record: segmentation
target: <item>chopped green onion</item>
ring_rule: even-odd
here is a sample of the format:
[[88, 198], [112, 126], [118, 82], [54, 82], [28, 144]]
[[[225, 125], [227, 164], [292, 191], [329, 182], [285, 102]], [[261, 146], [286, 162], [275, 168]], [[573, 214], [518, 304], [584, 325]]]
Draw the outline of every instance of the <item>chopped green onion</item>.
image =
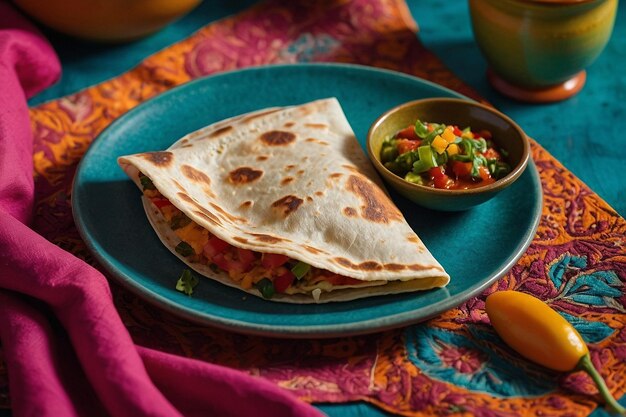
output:
[[428, 135], [430, 132], [428, 129], [428, 125], [422, 122], [418, 119], [415, 124], [415, 131], [418, 137], [425, 139]]
[[395, 162], [402, 171], [410, 171], [416, 160], [420, 159], [418, 152], [414, 151], [410, 151], [404, 153], [396, 158]]
[[463, 148], [464, 154], [468, 156], [473, 159], [474, 153], [474, 140], [465, 138], [461, 140], [461, 147]]
[[472, 162], [473, 160], [473, 158], [471, 156], [459, 153], [460, 154], [456, 154], [450, 157], [451, 160], [453, 160], [461, 162]]
[[418, 146], [418, 151], [419, 159], [424, 161], [435, 166], [436, 162], [434, 154], [431, 147], [429, 146], [420, 146], [419, 148]]
[[182, 241], [175, 247], [175, 251], [181, 255], [182, 256], [186, 257], [191, 255], [195, 253], [193, 249], [187, 242], [183, 241]]
[[297, 264], [291, 268], [291, 272], [295, 275], [297, 279], [301, 279], [303, 277], [310, 271], [311, 267], [310, 265], [304, 262], [300, 261]]
[[391, 161], [394, 161], [398, 155], [397, 145], [393, 144], [389, 143], [389, 144], [385, 143], [382, 147], [380, 157], [381, 155], [381, 160], [383, 163]]
[[473, 144], [474, 140], [463, 138], [460, 143], [460, 148], [464, 151], [452, 156], [451, 159], [462, 162], [473, 162], [475, 155], [473, 149], [474, 148]]
[[424, 172], [438, 165], [434, 154], [432, 150], [431, 146], [427, 145], [418, 147], [417, 152], [419, 156], [419, 160], [413, 164], [413, 172], [417, 174]]
[[146, 176], [141, 176], [140, 179], [140, 183], [142, 184], [143, 190], [156, 190], [156, 188], [150, 178]]
[[474, 139], [474, 149], [475, 147], [476, 151], [481, 152], [481, 153], [486, 152], [487, 148], [487, 143], [485, 139], [484, 138]]
[[405, 175], [404, 179], [407, 181], [415, 184], [424, 185], [424, 181], [421, 175], [419, 174], [414, 173], [410, 171]]
[[170, 224], [170, 226], [172, 230], [176, 230], [186, 226], [191, 223], [191, 219], [188, 218], [184, 213], [180, 213], [172, 218]]
[[506, 163], [498, 161], [496, 161], [493, 167], [490, 171], [492, 175], [496, 180], [502, 178], [507, 175], [511, 170], [510, 166]]
[[480, 178], [480, 174], [479, 170], [480, 166], [487, 166], [487, 162], [486, 158], [482, 155], [475, 155], [475, 157], [472, 162], [471, 176], [475, 178]]
[[435, 153], [436, 166], [445, 166], [448, 161], [448, 156], [447, 152], [443, 152], [442, 154]]
[[266, 278], [263, 278], [255, 284], [255, 286], [261, 293], [262, 297], [266, 299], [270, 299], [274, 296], [275, 292], [275, 289], [273, 283], [270, 279]]
[[176, 284], [176, 290], [177, 290], [191, 296], [193, 293], [194, 288], [198, 285], [199, 281], [197, 277], [193, 275], [189, 269], [184, 269]]
[[429, 133], [424, 140], [425, 142], [429, 144], [433, 141], [435, 137], [442, 134], [445, 129], [445, 127], [440, 127], [443, 125], [436, 125], [438, 126], [434, 128], [434, 130]]
[[385, 168], [386, 168], [395, 174], [400, 175], [404, 172], [402, 168], [395, 161], [392, 161], [384, 163]]

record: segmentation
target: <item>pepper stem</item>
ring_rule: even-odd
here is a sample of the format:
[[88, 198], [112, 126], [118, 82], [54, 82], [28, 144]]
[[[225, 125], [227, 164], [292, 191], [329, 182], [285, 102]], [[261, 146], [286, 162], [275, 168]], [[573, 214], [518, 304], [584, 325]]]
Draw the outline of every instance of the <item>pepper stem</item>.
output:
[[577, 368], [586, 372], [592, 379], [596, 385], [608, 411], [613, 414], [617, 414], [622, 416], [626, 416], [626, 408], [622, 407], [614, 398], [611, 394], [603, 378], [595, 368], [592, 363], [589, 353], [587, 353], [578, 361]]

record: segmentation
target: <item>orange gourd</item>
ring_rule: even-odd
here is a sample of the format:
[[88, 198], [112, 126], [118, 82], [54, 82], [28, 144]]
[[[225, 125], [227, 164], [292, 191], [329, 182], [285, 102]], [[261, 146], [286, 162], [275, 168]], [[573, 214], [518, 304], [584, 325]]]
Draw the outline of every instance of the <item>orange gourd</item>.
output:
[[36, 20], [60, 32], [85, 39], [101, 41], [125, 41], [140, 38], [156, 31], [172, 21], [186, 13], [199, 4], [201, 0], [103, 0], [99, 1], [79, 0], [13, 0], [17, 6]]

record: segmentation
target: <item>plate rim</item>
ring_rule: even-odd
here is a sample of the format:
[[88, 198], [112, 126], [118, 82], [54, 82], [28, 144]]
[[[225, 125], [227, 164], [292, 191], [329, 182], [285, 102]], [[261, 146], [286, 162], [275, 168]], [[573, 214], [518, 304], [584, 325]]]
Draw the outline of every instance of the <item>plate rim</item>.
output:
[[77, 186], [87, 161], [97, 149], [94, 144], [111, 130], [158, 101], [166, 100], [170, 95], [177, 94], [209, 79], [237, 75], [242, 73], [277, 69], [332, 68], [339, 70], [356, 70], [383, 74], [407, 79], [467, 100], [473, 100], [453, 90], [422, 78], [393, 70], [348, 63], [297, 63], [253, 66], [201, 77], [192, 80], [158, 94], [142, 102], [115, 119], [96, 136], [83, 156], [77, 166], [72, 185], [71, 209], [76, 229], [85, 244], [98, 263], [118, 283], [144, 300], [174, 315], [202, 325], [254, 336], [298, 338], [316, 337], [321, 338], [367, 334], [403, 327], [425, 321], [472, 298], [501, 278], [514, 266], [531, 244], [541, 219], [543, 194], [538, 171], [532, 157], [526, 169], [530, 173], [532, 182], [538, 195], [532, 209], [532, 225], [520, 239], [520, 243], [502, 263], [495, 270], [492, 276], [470, 287], [462, 293], [451, 296], [422, 308], [427, 313], [417, 318], [413, 317], [416, 310], [405, 311], [378, 318], [373, 318], [346, 323], [308, 325], [304, 328], [300, 325], [290, 326], [248, 322], [210, 314], [187, 307], [140, 284], [130, 276], [117, 269], [107, 258], [100, 253], [102, 249], [87, 229], [80, 207], [81, 203]]

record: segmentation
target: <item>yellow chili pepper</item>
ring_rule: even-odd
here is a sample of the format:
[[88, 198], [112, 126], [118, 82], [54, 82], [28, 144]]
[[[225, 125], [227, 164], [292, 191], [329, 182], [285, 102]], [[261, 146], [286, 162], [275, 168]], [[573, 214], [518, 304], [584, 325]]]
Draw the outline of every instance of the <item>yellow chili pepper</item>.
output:
[[488, 296], [486, 302], [486, 312], [494, 328], [498, 334], [509, 346], [528, 359], [546, 367], [558, 371], [567, 371], [582, 370], [588, 373], [596, 384], [600, 393], [610, 412], [626, 415], [626, 411], [611, 395], [604, 381], [592, 364], [587, 346], [581, 336], [571, 324], [554, 310], [542, 301], [530, 295], [515, 291], [499, 291]]

